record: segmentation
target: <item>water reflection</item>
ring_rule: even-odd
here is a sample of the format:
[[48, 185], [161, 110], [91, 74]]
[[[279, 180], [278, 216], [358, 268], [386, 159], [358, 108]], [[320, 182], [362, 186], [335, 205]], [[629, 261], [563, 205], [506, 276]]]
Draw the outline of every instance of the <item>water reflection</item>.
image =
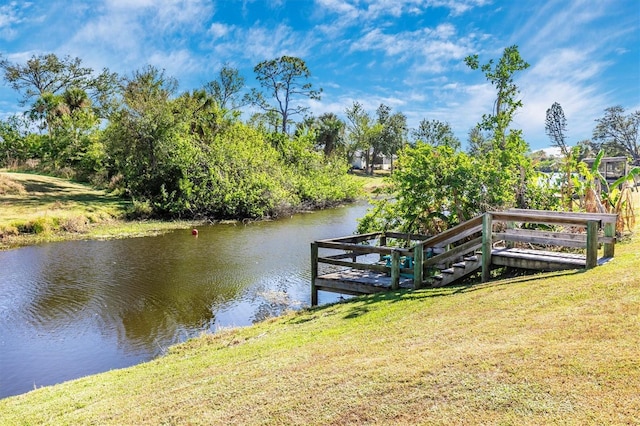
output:
[[[357, 217], [364, 215], [365, 204], [345, 208], [298, 215], [285, 220], [238, 225], [218, 225], [201, 228], [197, 239], [184, 229], [156, 237], [106, 241], [83, 241], [48, 244], [0, 253], [0, 397], [21, 393], [33, 388], [148, 360], [162, 353], [169, 346], [205, 331], [214, 331], [221, 327], [246, 325], [309, 304], [309, 243], [316, 239], [333, 237], [354, 232]], [[335, 294], [321, 295], [321, 302], [336, 300]]]

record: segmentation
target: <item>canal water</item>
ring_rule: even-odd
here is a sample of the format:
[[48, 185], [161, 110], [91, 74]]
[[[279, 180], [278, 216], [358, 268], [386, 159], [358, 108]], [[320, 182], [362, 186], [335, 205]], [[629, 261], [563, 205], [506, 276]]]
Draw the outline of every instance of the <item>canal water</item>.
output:
[[[214, 332], [220, 328], [248, 325], [291, 309], [299, 309], [310, 304], [310, 241], [352, 234], [367, 209], [366, 202], [350, 206], [296, 215], [286, 219], [245, 224], [222, 224], [200, 227], [198, 237], [191, 236], [191, 230], [177, 230], [160, 236], [102, 241], [78, 241], [47, 244], [0, 252], [0, 398], [23, 393], [35, 388], [147, 361], [164, 353], [169, 346], [206, 332]], [[338, 300], [339, 295], [321, 292], [319, 302], [327, 303]]]

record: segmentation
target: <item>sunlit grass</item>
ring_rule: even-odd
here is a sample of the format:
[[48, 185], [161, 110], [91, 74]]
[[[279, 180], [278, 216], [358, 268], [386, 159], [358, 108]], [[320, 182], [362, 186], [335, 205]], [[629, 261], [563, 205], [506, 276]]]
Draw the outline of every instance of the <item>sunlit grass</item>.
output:
[[634, 424], [640, 411], [640, 357], [640, 240], [636, 237], [618, 245], [614, 261], [589, 271], [572, 271], [500, 280], [480, 285], [380, 294], [293, 313], [251, 327], [225, 330], [172, 347], [166, 356], [142, 365], [97, 375], [0, 401], [0, 424], [371, 424], [592, 424]]
[[127, 212], [131, 207], [131, 203], [104, 191], [94, 189], [88, 186], [53, 177], [21, 173], [0, 173], [0, 249], [4, 249], [39, 243], [74, 239], [97, 238], [118, 238], [157, 234], [173, 229], [190, 227], [193, 222], [179, 221], [128, 221], [124, 219]]

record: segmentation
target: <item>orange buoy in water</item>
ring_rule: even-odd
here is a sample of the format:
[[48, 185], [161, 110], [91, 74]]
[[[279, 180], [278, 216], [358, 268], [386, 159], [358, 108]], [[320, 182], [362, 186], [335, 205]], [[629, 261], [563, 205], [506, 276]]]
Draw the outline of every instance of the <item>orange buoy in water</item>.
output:
[[192, 228], [192, 235], [194, 236], [198, 236], [198, 230], [194, 228], [193, 230]]

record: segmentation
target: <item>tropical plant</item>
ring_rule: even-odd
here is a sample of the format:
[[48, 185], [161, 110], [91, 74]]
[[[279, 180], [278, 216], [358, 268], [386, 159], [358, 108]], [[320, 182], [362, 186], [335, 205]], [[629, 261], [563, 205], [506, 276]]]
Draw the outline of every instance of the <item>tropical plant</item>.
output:
[[630, 182], [634, 182], [636, 176], [640, 175], [640, 167], [634, 167], [628, 173], [609, 184], [606, 179], [599, 170], [601, 162], [605, 152], [601, 150], [596, 157], [590, 169], [583, 165], [581, 169], [583, 177], [582, 181], [575, 180], [576, 186], [580, 186], [584, 209], [588, 212], [611, 213], [619, 215], [616, 225], [616, 231], [621, 235], [626, 229], [631, 231], [635, 224], [635, 209]]

